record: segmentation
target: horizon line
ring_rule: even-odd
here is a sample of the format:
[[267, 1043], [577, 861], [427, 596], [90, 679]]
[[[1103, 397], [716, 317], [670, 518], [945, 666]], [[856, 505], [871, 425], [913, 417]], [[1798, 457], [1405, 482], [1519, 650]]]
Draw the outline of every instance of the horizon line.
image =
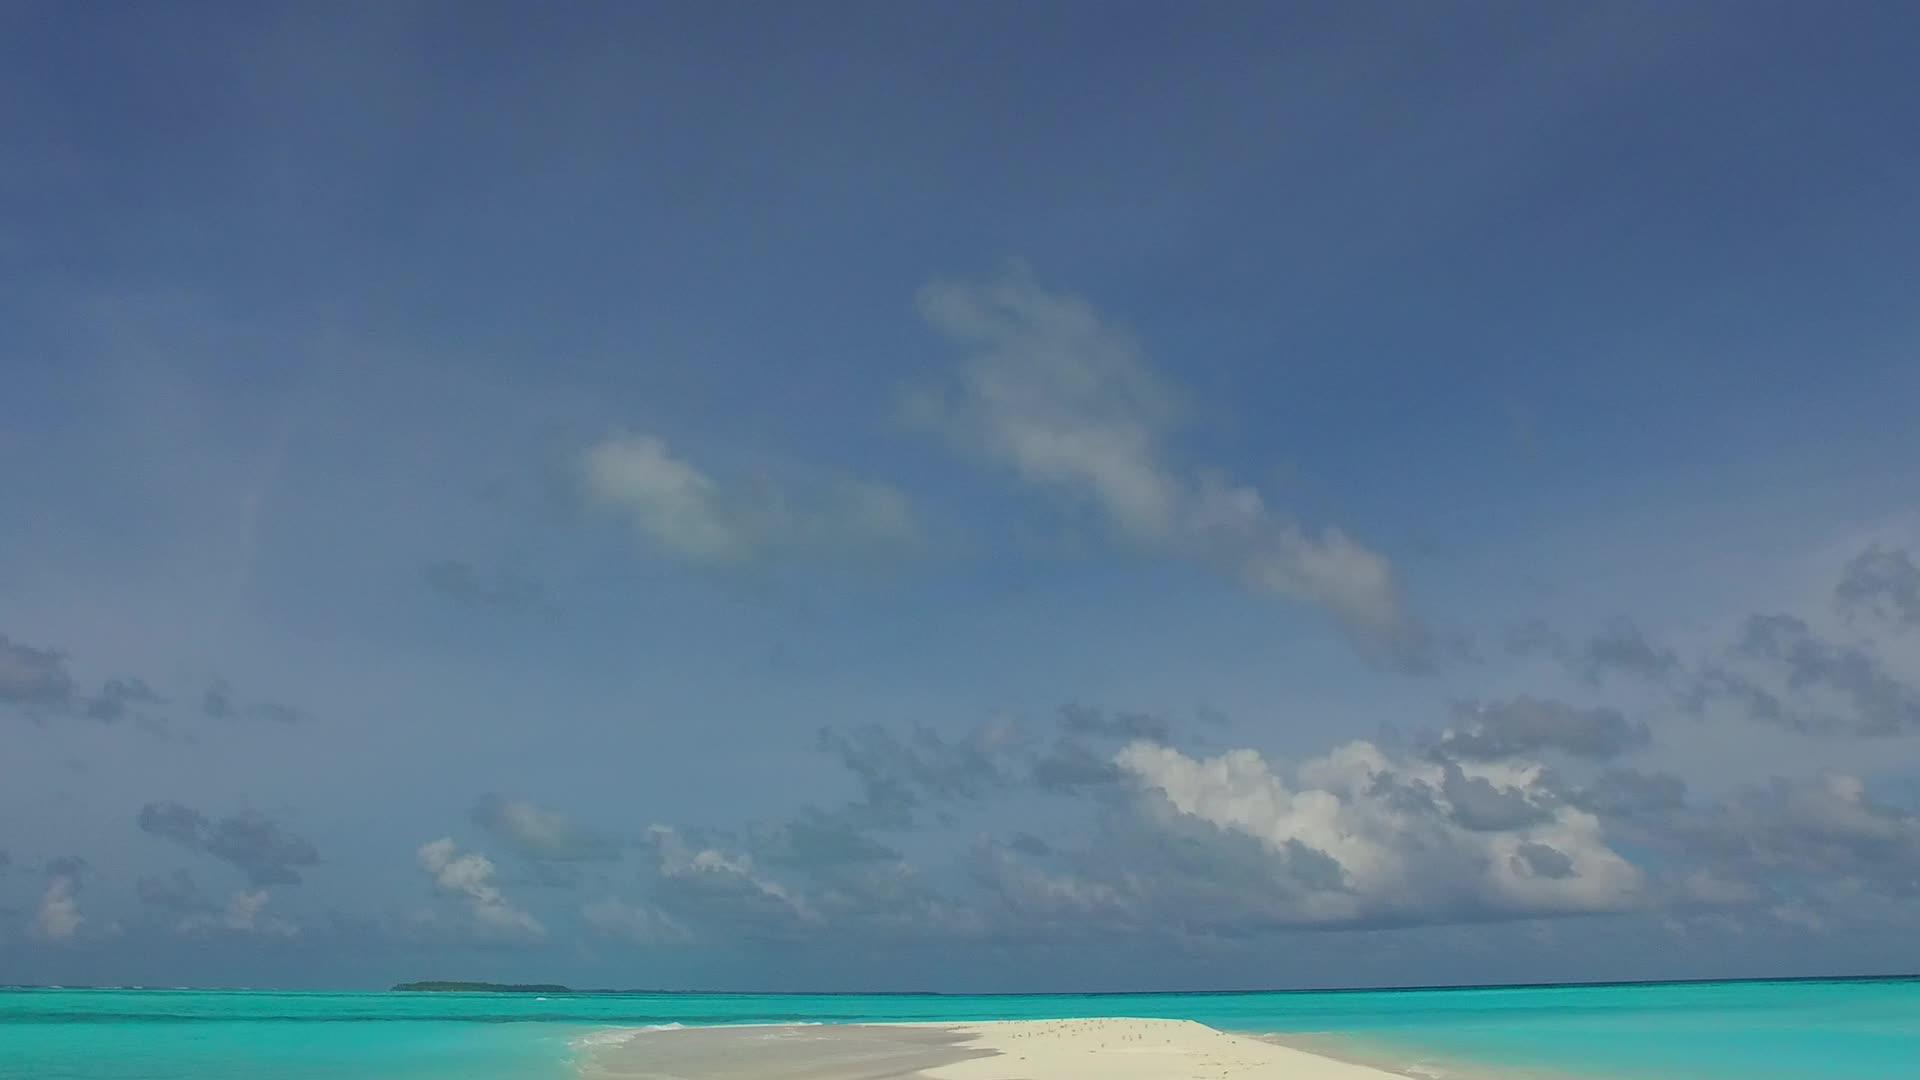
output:
[[[589, 996], [768, 997], [932, 997], [967, 998], [1026, 997], [1142, 997], [1431, 992], [1484, 990], [1565, 989], [1794, 982], [1855, 982], [1920, 980], [1920, 972], [1880, 974], [1712, 977], [1615, 980], [1303, 987], [1285, 988], [1185, 990], [1027, 991], [911, 991], [687, 990], [632, 988], [577, 988], [555, 983], [562, 989], [543, 989], [536, 993]], [[396, 989], [399, 984], [382, 988], [302, 988], [259, 986], [131, 985], [0, 983], [0, 992], [45, 990], [171, 992], [226, 992], [316, 994], [365, 994], [414, 993], [524, 995], [535, 992], [506, 990], [410, 991]], [[463, 982], [486, 986], [487, 980], [427, 980], [409, 982]], [[531, 984], [498, 983], [502, 987]]]

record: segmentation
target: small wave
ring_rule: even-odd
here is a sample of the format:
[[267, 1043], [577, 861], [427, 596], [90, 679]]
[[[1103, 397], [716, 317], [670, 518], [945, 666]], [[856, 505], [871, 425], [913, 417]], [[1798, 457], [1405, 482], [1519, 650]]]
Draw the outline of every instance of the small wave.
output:
[[569, 1043], [577, 1049], [590, 1049], [624, 1044], [640, 1034], [647, 1032], [682, 1030], [687, 1025], [677, 1022], [627, 1026], [594, 1031], [574, 1037]]
[[607, 1046], [614, 1046], [623, 1044], [631, 1039], [635, 1033], [635, 1029], [622, 1028], [597, 1031], [577, 1036], [569, 1041], [574, 1048], [583, 1050]]

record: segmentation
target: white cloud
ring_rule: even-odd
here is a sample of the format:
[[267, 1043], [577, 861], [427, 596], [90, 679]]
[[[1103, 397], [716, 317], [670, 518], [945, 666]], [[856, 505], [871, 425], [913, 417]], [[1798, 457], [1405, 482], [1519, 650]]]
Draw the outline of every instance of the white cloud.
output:
[[1040, 922], [1073, 923], [1077, 921], [1132, 915], [1135, 900], [1115, 884], [1037, 865], [1034, 860], [1022, 858], [1014, 851], [998, 844], [984, 843], [974, 848], [975, 875], [990, 885], [997, 896], [1023, 919]]
[[235, 892], [224, 911], [196, 913], [182, 920], [177, 928], [183, 935], [223, 931], [232, 933], [284, 937], [294, 936], [298, 931], [297, 926], [286, 920], [263, 913], [270, 900], [270, 890], [262, 888]]
[[[1493, 914], [1515, 917], [1626, 910], [1642, 903], [1641, 872], [1606, 845], [1597, 817], [1556, 802], [1540, 787], [1540, 766], [1521, 762], [1468, 766], [1392, 761], [1374, 744], [1353, 741], [1284, 775], [1253, 750], [1238, 750], [1198, 759], [1157, 743], [1135, 742], [1120, 752], [1115, 763], [1146, 792], [1176, 813], [1255, 840], [1274, 857], [1302, 861], [1317, 872], [1294, 876], [1295, 893], [1283, 898], [1275, 917], [1302, 925], [1433, 920]], [[1530, 811], [1503, 828], [1473, 820], [1483, 810], [1467, 806], [1463, 776], [1482, 797], [1506, 799]]]
[[74, 683], [67, 671], [65, 657], [52, 650], [38, 649], [11, 640], [4, 634], [0, 634], [0, 704], [11, 704], [56, 706], [70, 701], [74, 693]]
[[1863, 779], [1841, 772], [1798, 780], [1775, 778], [1769, 784], [1741, 789], [1719, 805], [1675, 818], [1671, 838], [1690, 860], [1728, 879], [1769, 883], [1793, 893], [1808, 885], [1908, 898], [1920, 893], [1920, 814], [1872, 798]]
[[1630, 722], [1620, 711], [1604, 707], [1582, 708], [1561, 701], [1523, 695], [1509, 699], [1458, 703], [1454, 707], [1454, 723], [1435, 740], [1434, 749], [1444, 757], [1460, 760], [1494, 760], [1553, 752], [1595, 760], [1608, 759], [1649, 745], [1652, 735], [1646, 724]]
[[1402, 651], [1424, 647], [1404, 610], [1392, 564], [1384, 556], [1361, 545], [1333, 526], [1325, 527], [1317, 538], [1292, 524], [1250, 525], [1245, 552], [1240, 555], [1242, 575], [1255, 588], [1316, 603], [1365, 641], [1383, 644]]
[[637, 529], [666, 551], [700, 561], [723, 561], [744, 557], [754, 544], [743, 522], [734, 521], [723, 507], [716, 484], [700, 470], [670, 455], [663, 441], [648, 435], [614, 435], [590, 448], [583, 459], [583, 478], [588, 496], [599, 504], [626, 512]]
[[1121, 532], [1141, 541], [1164, 542], [1176, 529], [1185, 487], [1160, 461], [1162, 436], [1174, 425], [1178, 411], [1173, 396], [1152, 371], [1132, 336], [1104, 322], [1090, 306], [1075, 298], [1045, 293], [1024, 269], [1017, 268], [998, 279], [981, 283], [938, 281], [920, 290], [919, 306], [924, 318], [954, 341], [975, 350], [961, 371], [959, 399], [944, 404], [928, 402], [961, 438], [1030, 482], [1093, 499]]
[[737, 563], [779, 551], [825, 551], [900, 546], [914, 543], [919, 533], [911, 505], [903, 494], [889, 486], [843, 478], [808, 478], [783, 487], [766, 480], [754, 485], [724, 485], [693, 464], [674, 456], [660, 438], [644, 434], [622, 433], [607, 437], [585, 451], [579, 466], [585, 496], [596, 506], [625, 516], [646, 541], [666, 554], [707, 565]]
[[677, 921], [652, 906], [631, 904], [610, 897], [590, 902], [582, 907], [582, 916], [587, 925], [602, 935], [641, 945], [663, 945], [684, 944], [693, 940], [691, 933]]
[[648, 829], [647, 842], [654, 853], [662, 900], [690, 918], [778, 932], [818, 920], [818, 916], [802, 896], [759, 871], [751, 856], [688, 843], [675, 828], [656, 824]]
[[1218, 566], [1250, 588], [1312, 603], [1324, 609], [1370, 651], [1408, 664], [1424, 661], [1425, 637], [1406, 614], [1391, 562], [1334, 528], [1312, 533], [1269, 508], [1257, 490], [1175, 465], [1164, 444], [1182, 418], [1175, 396], [1153, 370], [1137, 341], [1078, 298], [1044, 291], [1026, 268], [1017, 265], [999, 277], [981, 282], [937, 281], [920, 290], [918, 307], [929, 324], [969, 351], [952, 392], [920, 395], [909, 401], [910, 415], [945, 432], [963, 447], [1011, 470], [1025, 482], [1093, 505], [1123, 540], [1148, 549], [1171, 551]]
[[34, 930], [37, 936], [45, 940], [58, 942], [72, 939], [80, 927], [86, 920], [79, 910], [77, 898], [79, 889], [78, 877], [70, 873], [57, 873], [49, 878], [36, 915]]
[[617, 857], [615, 847], [604, 838], [578, 825], [563, 813], [527, 800], [488, 795], [480, 800], [472, 814], [474, 820], [530, 858], [560, 861], [588, 861]]
[[533, 916], [509, 903], [493, 881], [496, 870], [491, 860], [477, 853], [459, 853], [456, 843], [449, 837], [422, 844], [417, 852], [418, 862], [442, 891], [466, 898], [476, 927], [486, 937], [544, 939], [547, 930]]

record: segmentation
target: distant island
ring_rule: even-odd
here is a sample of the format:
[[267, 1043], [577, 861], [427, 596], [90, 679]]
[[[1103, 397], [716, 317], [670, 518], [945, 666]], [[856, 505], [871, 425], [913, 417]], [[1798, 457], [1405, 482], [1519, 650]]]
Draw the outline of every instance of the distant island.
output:
[[572, 993], [569, 987], [557, 984], [503, 984], [483, 982], [434, 981], [397, 983], [392, 990], [406, 992], [483, 992], [506, 993]]

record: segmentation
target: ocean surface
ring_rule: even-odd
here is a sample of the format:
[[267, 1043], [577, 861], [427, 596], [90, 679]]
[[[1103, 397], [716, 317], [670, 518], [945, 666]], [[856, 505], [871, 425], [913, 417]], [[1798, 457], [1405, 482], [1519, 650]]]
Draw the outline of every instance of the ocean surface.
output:
[[1267, 1035], [1428, 1076], [1588, 1078], [1592, 1080], [1795, 1080], [1920, 1077], [1920, 979], [1883, 979], [1419, 990], [1144, 995], [905, 996], [825, 995], [346, 993], [249, 991], [0, 989], [0, 1078], [7, 1080], [569, 1080], [576, 1054], [599, 1032], [622, 1026], [813, 1022], [918, 1021], [1132, 1016], [1192, 1019], [1231, 1031]]

